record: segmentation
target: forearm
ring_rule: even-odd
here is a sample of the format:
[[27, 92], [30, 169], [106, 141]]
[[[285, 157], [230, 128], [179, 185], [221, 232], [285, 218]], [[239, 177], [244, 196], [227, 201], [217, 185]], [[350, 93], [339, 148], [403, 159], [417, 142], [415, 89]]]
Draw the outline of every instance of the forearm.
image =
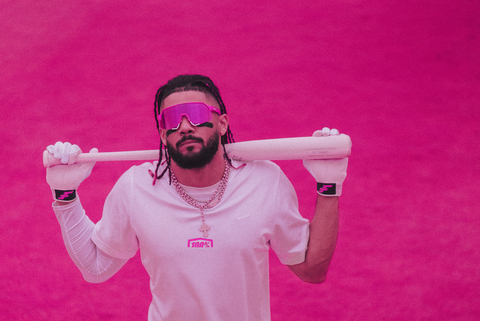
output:
[[114, 258], [99, 250], [95, 244], [90, 238], [94, 228], [94, 224], [85, 213], [78, 199], [74, 203], [60, 204], [54, 203], [53, 207], [62, 231], [62, 234], [66, 248], [71, 258], [77, 266], [86, 280], [93, 283], [103, 282], [115, 274], [127, 261], [122, 259]]
[[339, 218], [338, 197], [329, 197], [318, 195], [316, 205], [315, 214], [310, 224], [310, 233], [308, 249], [307, 249], [305, 261], [301, 264], [289, 266], [295, 274], [299, 276], [304, 281], [312, 283], [320, 283], [325, 281], [328, 269], [335, 250], [338, 234]]

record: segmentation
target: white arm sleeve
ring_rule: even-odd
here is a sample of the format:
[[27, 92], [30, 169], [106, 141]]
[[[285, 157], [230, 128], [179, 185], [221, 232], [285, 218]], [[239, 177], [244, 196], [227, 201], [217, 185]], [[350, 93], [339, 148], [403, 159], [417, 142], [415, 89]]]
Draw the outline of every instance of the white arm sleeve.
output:
[[98, 249], [91, 237], [95, 224], [87, 217], [79, 199], [67, 205], [59, 206], [53, 205], [54, 212], [60, 225], [64, 242], [69, 255], [81, 272], [85, 280], [92, 283], [98, 283], [106, 281], [116, 273], [128, 260], [113, 257]]

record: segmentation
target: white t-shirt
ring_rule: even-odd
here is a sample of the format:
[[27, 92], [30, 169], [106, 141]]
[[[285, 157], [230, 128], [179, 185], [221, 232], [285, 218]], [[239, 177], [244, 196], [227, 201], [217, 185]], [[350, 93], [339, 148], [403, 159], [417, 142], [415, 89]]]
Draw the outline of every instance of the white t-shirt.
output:
[[101, 250], [112, 256], [126, 259], [132, 257], [140, 248], [142, 261], [151, 279], [152, 302], [149, 309], [149, 320], [203, 320], [213, 321], [252, 320], [265, 321], [270, 319], [268, 251], [271, 247], [283, 264], [297, 264], [304, 261], [308, 240], [309, 222], [298, 213], [298, 201], [292, 185], [276, 164], [266, 161], [253, 161], [245, 164], [234, 162], [223, 198], [214, 208], [204, 210], [205, 222], [210, 228], [208, 237], [203, 237], [200, 210], [190, 205], [180, 197], [166, 175], [153, 185], [148, 169], [154, 170], [154, 164], [148, 163], [132, 167], [120, 178], [107, 198], [102, 219], [96, 224], [92, 239]]

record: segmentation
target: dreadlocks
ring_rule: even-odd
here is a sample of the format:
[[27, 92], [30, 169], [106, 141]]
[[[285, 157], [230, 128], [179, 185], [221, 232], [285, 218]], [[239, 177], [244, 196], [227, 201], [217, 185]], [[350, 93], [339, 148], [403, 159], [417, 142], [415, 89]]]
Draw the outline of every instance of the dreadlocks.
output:
[[[176, 92], [189, 91], [199, 91], [213, 96], [219, 104], [221, 114], [226, 114], [226, 108], [221, 97], [218, 89], [210, 78], [202, 75], [180, 75], [170, 80], [163, 86], [159, 88], [156, 94], [154, 105], [154, 114], [158, 131], [160, 135], [160, 129], [158, 120], [158, 116], [160, 112], [160, 107], [166, 97]], [[160, 138], [159, 160], [155, 170], [155, 174], [151, 173], [154, 178], [153, 184], [155, 184], [156, 180], [162, 178], [168, 170], [171, 183], [171, 159], [161, 139]], [[227, 132], [221, 137], [221, 143], [223, 147], [225, 157], [229, 160], [225, 148], [225, 144], [232, 143], [234, 142], [233, 136], [228, 126]], [[163, 158], [163, 153], [165, 153], [166, 168], [158, 175], [159, 168]]]

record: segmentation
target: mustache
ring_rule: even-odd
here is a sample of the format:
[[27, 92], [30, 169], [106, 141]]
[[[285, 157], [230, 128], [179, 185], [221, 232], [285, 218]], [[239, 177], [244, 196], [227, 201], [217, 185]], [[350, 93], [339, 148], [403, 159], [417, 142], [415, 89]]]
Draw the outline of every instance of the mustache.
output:
[[204, 146], [204, 142], [202, 138], [197, 137], [190, 135], [189, 136], [185, 136], [176, 143], [177, 150], [181, 144], [188, 140], [192, 140], [197, 141], [203, 144]]

